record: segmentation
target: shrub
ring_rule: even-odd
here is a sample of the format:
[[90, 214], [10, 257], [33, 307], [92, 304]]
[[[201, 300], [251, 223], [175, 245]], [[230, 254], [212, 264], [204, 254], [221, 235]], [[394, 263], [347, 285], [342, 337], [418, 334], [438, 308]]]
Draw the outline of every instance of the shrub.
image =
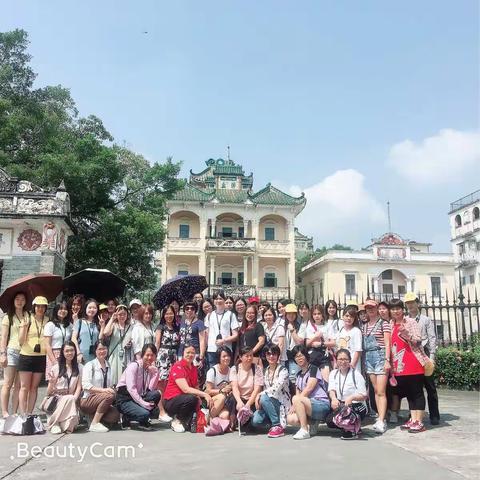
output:
[[476, 344], [473, 348], [465, 350], [460, 350], [454, 347], [443, 348], [439, 348], [436, 353], [436, 366], [434, 374], [438, 385], [447, 387], [452, 389], [469, 390], [479, 390], [480, 382], [480, 345]]

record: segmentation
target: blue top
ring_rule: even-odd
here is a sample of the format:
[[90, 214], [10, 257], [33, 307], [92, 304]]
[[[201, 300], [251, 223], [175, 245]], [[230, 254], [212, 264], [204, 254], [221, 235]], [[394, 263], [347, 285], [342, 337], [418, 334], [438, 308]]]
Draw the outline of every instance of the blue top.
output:
[[85, 363], [95, 359], [96, 357], [95, 353], [90, 354], [90, 346], [95, 344], [98, 340], [99, 335], [99, 331], [97, 325], [93, 322], [88, 322], [83, 319], [78, 319], [74, 324], [73, 328], [73, 332], [77, 333], [79, 346], [81, 352]]

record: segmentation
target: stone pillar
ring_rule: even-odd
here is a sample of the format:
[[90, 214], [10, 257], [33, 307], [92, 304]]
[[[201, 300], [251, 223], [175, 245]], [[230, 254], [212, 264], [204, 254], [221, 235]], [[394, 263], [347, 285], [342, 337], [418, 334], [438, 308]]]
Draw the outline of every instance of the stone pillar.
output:
[[262, 286], [264, 286], [259, 284], [259, 259], [258, 255], [255, 254], [253, 257], [252, 268], [252, 283], [257, 289]]
[[210, 236], [212, 237], [216, 237], [216, 220], [217, 219], [213, 218], [209, 221], [211, 221]]
[[212, 285], [216, 284], [215, 273], [215, 257], [216, 256], [212, 255], [210, 257], [210, 284]]
[[249, 221], [244, 219], [243, 221], [244, 229], [244, 236], [245, 238], [249, 238], [250, 237], [248, 233], [248, 223]]
[[248, 256], [244, 256], [243, 259], [243, 264], [244, 280], [244, 284], [247, 285], [249, 284], [248, 279], [248, 261], [249, 257]]
[[206, 255], [204, 251], [198, 256], [198, 269], [199, 275], [206, 275]]

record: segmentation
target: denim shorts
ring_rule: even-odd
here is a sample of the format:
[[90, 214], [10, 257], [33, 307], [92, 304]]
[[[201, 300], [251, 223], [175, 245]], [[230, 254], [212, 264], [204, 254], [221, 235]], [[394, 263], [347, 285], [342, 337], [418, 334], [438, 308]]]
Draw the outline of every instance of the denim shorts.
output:
[[314, 399], [310, 399], [312, 410], [312, 416], [311, 418], [315, 420], [321, 421], [325, 420], [325, 418], [330, 411], [330, 404], [326, 401]]
[[12, 367], [17, 367], [19, 362], [20, 350], [18, 350], [11, 348], [7, 348], [7, 366]]
[[385, 374], [384, 366], [385, 362], [385, 349], [381, 348], [380, 350], [365, 351], [365, 368], [367, 374], [371, 374], [380, 375]]

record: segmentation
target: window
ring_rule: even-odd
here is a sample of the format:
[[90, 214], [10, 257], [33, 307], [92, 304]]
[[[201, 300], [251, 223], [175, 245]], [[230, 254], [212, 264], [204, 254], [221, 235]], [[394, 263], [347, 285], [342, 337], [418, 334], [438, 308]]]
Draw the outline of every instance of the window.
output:
[[233, 282], [233, 277], [231, 272], [222, 272], [221, 276], [218, 283], [221, 285], [231, 285], [235, 282]]
[[431, 286], [432, 296], [437, 298], [441, 297], [441, 278], [437, 276], [432, 276], [431, 279]]
[[277, 287], [277, 279], [275, 275], [275, 273], [271, 273], [267, 272], [266, 274], [265, 272], [264, 283], [264, 287]]
[[238, 234], [238, 238], [244, 238], [244, 227], [239, 227]]
[[475, 207], [473, 210], [473, 220], [475, 221], [480, 219], [480, 211], [479, 207]]
[[459, 254], [461, 255], [465, 253], [465, 244], [461, 243], [463, 244], [459, 244], [458, 247]]
[[265, 240], [270, 241], [274, 241], [275, 239], [275, 228], [273, 227], [265, 227]]
[[462, 225], [462, 221], [460, 215], [456, 215], [455, 220], [455, 225], [456, 227], [460, 227]]
[[320, 280], [319, 287], [320, 298], [323, 302], [324, 292], [323, 280]]
[[190, 226], [187, 224], [180, 224], [179, 227], [179, 237], [185, 239], [189, 238], [190, 237], [189, 232]]
[[181, 276], [187, 276], [189, 274], [188, 270], [178, 270], [178, 275]]
[[435, 325], [436, 333], [437, 340], [443, 340], [444, 338], [444, 330], [443, 325], [438, 324], [440, 325]]
[[382, 293], [385, 294], [393, 294], [393, 284], [383, 284], [382, 287]]
[[222, 237], [225, 238], [232, 238], [233, 234], [233, 229], [230, 227], [222, 227]]
[[393, 278], [393, 274], [392, 270], [386, 270], [382, 272], [382, 279], [385, 280], [392, 280]]
[[466, 279], [467, 281], [466, 277], [462, 277], [461, 281], [462, 279], [462, 286], [465, 286], [466, 284]]
[[356, 293], [355, 279], [355, 275], [353, 274], [347, 274], [345, 275], [346, 295], [355, 295]]
[[238, 285], [244, 285], [244, 272], [238, 272]]
[[404, 285], [398, 285], [398, 294], [400, 295], [404, 295], [406, 292], [406, 286]]
[[469, 276], [470, 284], [472, 284], [472, 286], [475, 282], [475, 275], [473, 274]]

